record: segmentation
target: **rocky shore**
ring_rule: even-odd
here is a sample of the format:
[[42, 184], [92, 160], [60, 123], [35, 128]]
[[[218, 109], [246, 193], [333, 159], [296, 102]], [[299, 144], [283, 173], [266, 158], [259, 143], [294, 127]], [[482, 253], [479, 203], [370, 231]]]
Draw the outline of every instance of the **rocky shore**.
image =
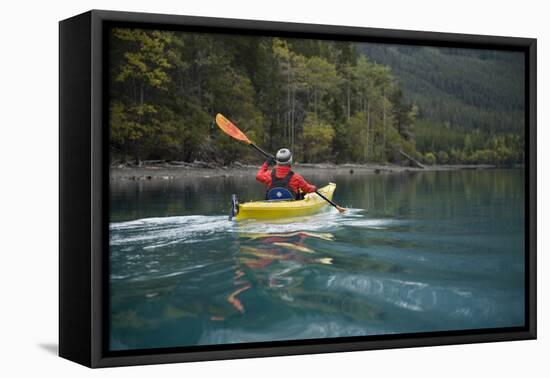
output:
[[[112, 165], [110, 169], [111, 180], [155, 180], [162, 179], [166, 180], [190, 177], [200, 177], [204, 178], [215, 177], [232, 177], [247, 176], [256, 172], [260, 164], [254, 165], [235, 163], [229, 166], [224, 166], [198, 161], [192, 163], [180, 162], [151, 161], [142, 163], [140, 166], [120, 163]], [[431, 165], [421, 168], [389, 164], [343, 164], [322, 163], [318, 164], [295, 164], [293, 169], [303, 175], [314, 174], [329, 171], [333, 174], [378, 174], [433, 171], [489, 169], [497, 167], [493, 165]]]

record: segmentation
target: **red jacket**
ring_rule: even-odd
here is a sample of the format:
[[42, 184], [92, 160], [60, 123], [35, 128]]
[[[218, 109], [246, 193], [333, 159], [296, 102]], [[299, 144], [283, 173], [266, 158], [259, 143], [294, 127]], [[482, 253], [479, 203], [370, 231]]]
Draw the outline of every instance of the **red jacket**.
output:
[[[294, 173], [289, 182], [290, 187], [296, 194], [300, 190], [305, 193], [309, 193], [314, 192], [317, 190], [316, 186], [309, 184], [300, 174]], [[264, 184], [269, 187], [271, 186], [271, 171], [266, 161], [259, 169], [256, 176], [256, 180]], [[291, 167], [289, 166], [275, 165], [275, 174], [277, 178], [282, 178], [286, 176], [290, 171]]]

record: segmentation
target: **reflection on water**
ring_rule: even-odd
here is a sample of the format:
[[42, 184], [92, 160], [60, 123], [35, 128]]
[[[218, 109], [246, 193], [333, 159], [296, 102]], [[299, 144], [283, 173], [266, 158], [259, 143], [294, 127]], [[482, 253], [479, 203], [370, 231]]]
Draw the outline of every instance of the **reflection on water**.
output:
[[[249, 246], [245, 241], [240, 246], [239, 267], [235, 275], [238, 282], [244, 284], [243, 288], [238, 289], [228, 297], [229, 302], [239, 311], [244, 313], [244, 306], [235, 298], [237, 294], [251, 287], [252, 281], [261, 282], [267, 288], [285, 289], [284, 295], [287, 299], [292, 297], [293, 288], [300, 286], [301, 281], [293, 273], [305, 265], [314, 264], [332, 264], [332, 257], [317, 257], [314, 250], [304, 244], [305, 239], [315, 237], [330, 241], [334, 238], [332, 234], [317, 234], [309, 232], [288, 232], [290, 233], [260, 234], [242, 234], [244, 238], [248, 238], [255, 242]], [[251, 282], [247, 279], [252, 275]]]
[[343, 215], [329, 209], [324, 213], [283, 223], [246, 221], [238, 223], [227, 221], [229, 195], [237, 192], [242, 199], [260, 198], [262, 190], [251, 178], [208, 178], [194, 181], [138, 182], [112, 182], [110, 240], [111, 348], [115, 350], [210, 344], [466, 329], [523, 325], [524, 318], [523, 170], [428, 172], [419, 174], [318, 176], [307, 177], [319, 185], [330, 180], [338, 183], [335, 199], [351, 209]]

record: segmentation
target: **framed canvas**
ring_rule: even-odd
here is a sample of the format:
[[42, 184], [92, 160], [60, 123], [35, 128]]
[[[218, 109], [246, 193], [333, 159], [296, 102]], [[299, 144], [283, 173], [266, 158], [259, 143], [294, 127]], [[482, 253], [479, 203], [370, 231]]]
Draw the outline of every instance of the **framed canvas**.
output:
[[99, 367], [514, 340], [536, 339], [536, 39], [102, 11], [94, 10], [60, 22], [60, 151], [59, 356], [90, 367]]

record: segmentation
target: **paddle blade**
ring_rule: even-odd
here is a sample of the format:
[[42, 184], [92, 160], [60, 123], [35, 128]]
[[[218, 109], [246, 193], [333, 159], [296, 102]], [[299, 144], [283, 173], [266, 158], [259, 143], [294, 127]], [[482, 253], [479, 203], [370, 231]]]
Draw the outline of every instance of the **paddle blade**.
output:
[[244, 142], [251, 145], [251, 142], [243, 132], [235, 125], [225, 117], [221, 114], [219, 112], [216, 116], [216, 123], [221, 130], [232, 137], [236, 139]]
[[339, 206], [335, 206], [337, 210], [341, 213], [342, 213], [346, 212], [346, 209]]

